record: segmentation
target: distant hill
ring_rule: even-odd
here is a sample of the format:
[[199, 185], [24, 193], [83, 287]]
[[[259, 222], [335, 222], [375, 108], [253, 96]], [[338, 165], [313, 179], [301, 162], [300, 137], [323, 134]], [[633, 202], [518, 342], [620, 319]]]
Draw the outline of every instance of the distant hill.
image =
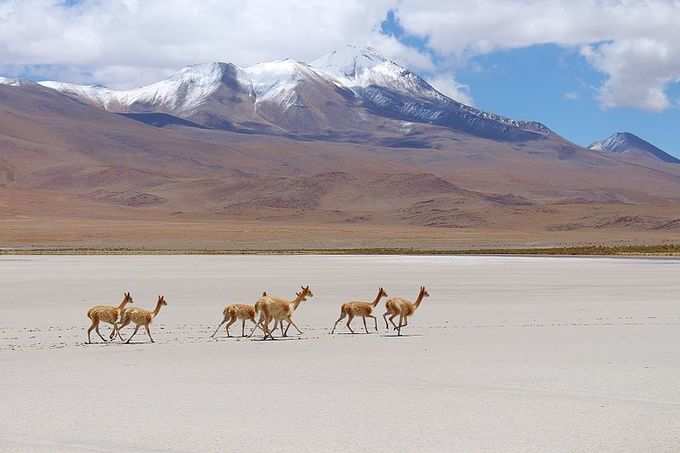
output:
[[635, 135], [627, 132], [619, 132], [603, 140], [591, 144], [588, 148], [592, 150], [597, 151], [612, 153], [629, 154], [633, 154], [650, 157], [669, 163], [680, 163], [680, 159], [673, 156]]

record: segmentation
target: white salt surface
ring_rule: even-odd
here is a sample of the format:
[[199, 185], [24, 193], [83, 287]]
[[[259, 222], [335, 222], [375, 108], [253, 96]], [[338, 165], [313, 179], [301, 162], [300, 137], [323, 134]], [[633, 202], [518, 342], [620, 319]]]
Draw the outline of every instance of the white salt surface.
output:
[[[680, 448], [680, 262], [673, 260], [459, 257], [187, 256], [77, 257], [0, 257], [0, 451], [15, 452], [159, 452], [366, 452], [677, 452]], [[224, 303], [253, 303], [262, 291], [288, 297], [303, 284], [310, 284], [316, 297], [302, 304], [294, 316], [304, 335], [275, 341], [233, 338], [208, 339], [220, 319]], [[344, 325], [334, 337], [328, 334], [344, 300], [372, 298], [380, 285], [391, 295], [415, 298], [419, 284], [426, 284], [431, 295], [414, 315], [401, 338], [387, 336], [381, 318], [379, 334], [347, 334]], [[136, 306], [152, 308], [158, 293], [169, 301], [151, 327], [157, 344], [148, 344], [142, 328], [132, 344], [85, 344], [88, 306], [119, 303], [123, 290], [131, 290]], [[363, 332], [361, 320], [355, 320], [355, 331]]]

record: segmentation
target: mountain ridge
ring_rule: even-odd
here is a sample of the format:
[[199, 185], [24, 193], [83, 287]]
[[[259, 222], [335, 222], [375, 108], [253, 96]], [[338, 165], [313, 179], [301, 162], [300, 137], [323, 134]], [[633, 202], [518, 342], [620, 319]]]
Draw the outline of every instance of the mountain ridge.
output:
[[398, 134], [403, 122], [440, 126], [477, 136], [502, 141], [525, 141], [554, 136], [554, 132], [539, 122], [514, 120], [462, 104], [444, 95], [417, 74], [380, 55], [375, 49], [348, 46], [340, 51], [333, 51], [309, 64], [289, 59], [261, 63], [243, 68], [230, 63], [211, 63], [188, 66], [181, 69], [166, 79], [146, 86], [129, 90], [112, 90], [104, 87], [49, 81], [38, 82], [43, 86], [53, 89], [109, 111], [119, 113], [168, 113], [211, 128], [255, 130], [260, 132], [349, 136], [348, 131], [362, 130], [370, 133], [379, 128], [389, 135]]

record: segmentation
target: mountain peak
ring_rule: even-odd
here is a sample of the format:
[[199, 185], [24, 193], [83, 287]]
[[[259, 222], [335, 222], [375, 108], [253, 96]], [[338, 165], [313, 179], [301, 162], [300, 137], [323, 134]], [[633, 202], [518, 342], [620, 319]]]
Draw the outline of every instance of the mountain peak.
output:
[[230, 68], [236, 67], [233, 64], [221, 62], [214, 62], [210, 63], [206, 63], [190, 65], [182, 68], [170, 76], [171, 79], [180, 78], [190, 76], [210, 76], [221, 75]]
[[665, 162], [674, 163], [680, 163], [680, 159], [676, 158], [643, 139], [629, 132], [618, 132], [603, 140], [597, 141], [591, 144], [588, 149], [601, 152], [618, 153], [636, 153], [652, 157]]
[[389, 63], [395, 66], [398, 66], [383, 56], [375, 49], [371, 47], [361, 47], [353, 45], [348, 45], [333, 51], [311, 62], [310, 66], [317, 69], [341, 78], [357, 79], [364, 72], [372, 69], [382, 64]]

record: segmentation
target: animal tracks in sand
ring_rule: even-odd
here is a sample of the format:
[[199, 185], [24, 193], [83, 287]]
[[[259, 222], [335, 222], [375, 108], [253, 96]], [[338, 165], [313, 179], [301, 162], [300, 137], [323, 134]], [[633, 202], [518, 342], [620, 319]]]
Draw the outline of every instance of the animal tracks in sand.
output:
[[[675, 317], [641, 316], [643, 317], [619, 316], [615, 317], [599, 317], [591, 319], [513, 322], [503, 323], [449, 323], [412, 327], [408, 334], [402, 334], [406, 338], [416, 338], [428, 336], [451, 335], [450, 331], [470, 329], [504, 329], [508, 328], [527, 329], [598, 328], [621, 326], [629, 327], [658, 325], [663, 326], [680, 325], [680, 316]], [[0, 328], [0, 351], [23, 351], [80, 348], [126, 348], [121, 341], [98, 342], [86, 344], [86, 327], [73, 325], [74, 326], [51, 326], [40, 328]], [[156, 327], [157, 344], [241, 343], [245, 344], [261, 342], [261, 336], [246, 337], [236, 336], [229, 337], [223, 336], [210, 337], [212, 325], [207, 323], [188, 324], [167, 324], [159, 323]], [[353, 339], [366, 340], [380, 338], [390, 338], [398, 336], [393, 330], [365, 333], [338, 332], [333, 336], [328, 335], [328, 329], [304, 325], [304, 335], [290, 335], [286, 337], [276, 337], [275, 343], [289, 343], [319, 341], [347, 341]], [[148, 341], [142, 339], [129, 343], [135, 345], [147, 345]]]

